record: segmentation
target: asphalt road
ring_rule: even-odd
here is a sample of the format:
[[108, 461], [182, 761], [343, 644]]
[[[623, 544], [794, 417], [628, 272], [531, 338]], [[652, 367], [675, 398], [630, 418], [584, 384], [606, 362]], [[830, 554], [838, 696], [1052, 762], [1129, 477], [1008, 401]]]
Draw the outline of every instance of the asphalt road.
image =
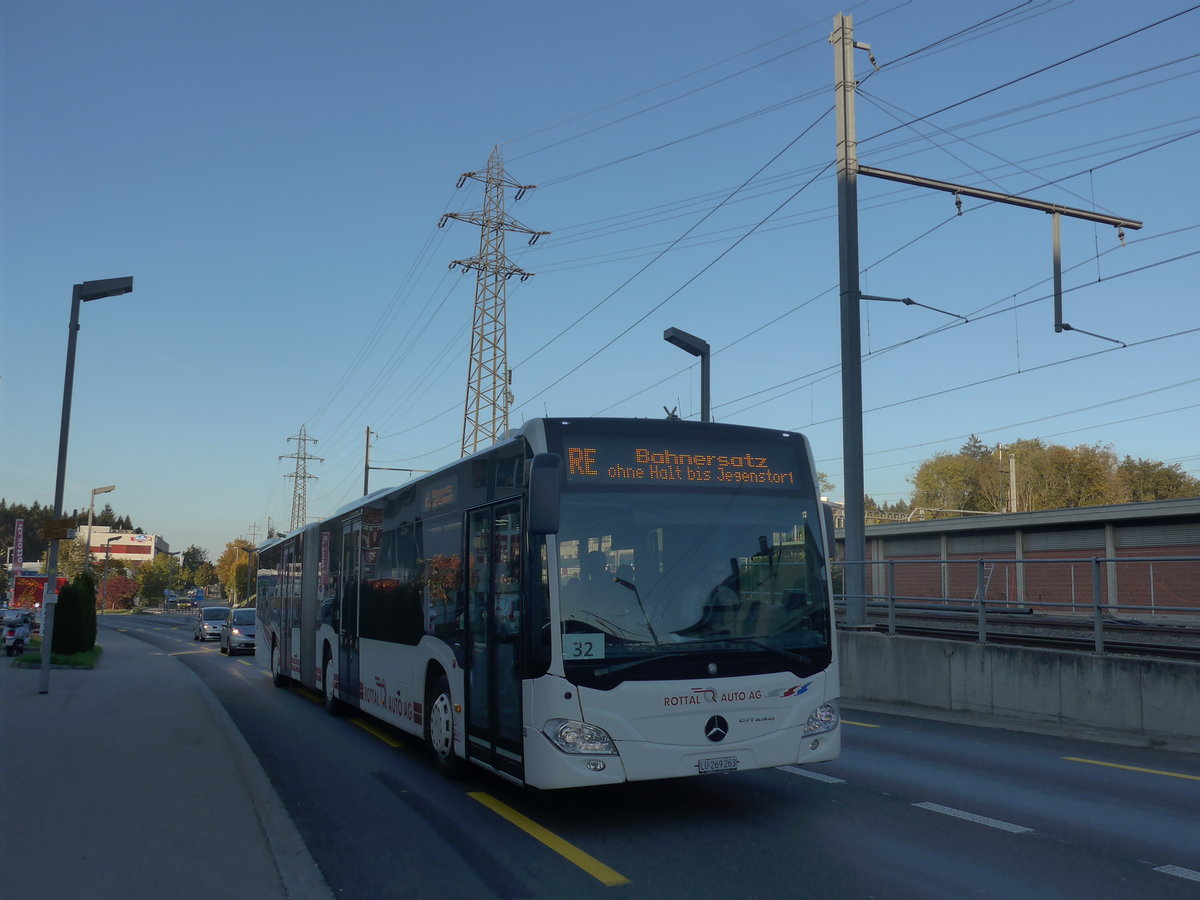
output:
[[228, 710], [263, 764], [336, 896], [348, 898], [589, 898], [593, 897], [714, 898], [1156, 898], [1200, 898], [1200, 757], [849, 710], [840, 760], [802, 771], [785, 769], [563, 792], [526, 792], [481, 772], [456, 782], [439, 777], [423, 749], [412, 738], [357, 716], [332, 719], [306, 690], [276, 688], [253, 657], [225, 658], [214, 643], [193, 643], [187, 619], [123, 617], [120, 626], [173, 654], [199, 674]]

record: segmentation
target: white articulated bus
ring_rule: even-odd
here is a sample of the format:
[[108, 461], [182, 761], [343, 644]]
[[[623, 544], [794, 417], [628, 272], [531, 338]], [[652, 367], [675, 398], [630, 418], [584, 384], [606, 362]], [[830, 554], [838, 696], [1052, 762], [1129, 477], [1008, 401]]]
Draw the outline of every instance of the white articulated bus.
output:
[[401, 486], [373, 492], [327, 518], [257, 548], [258, 653], [280, 686], [295, 680], [323, 694], [330, 711], [350, 706], [426, 740], [442, 770], [472, 762], [518, 783], [546, 789], [716, 773], [832, 760], [840, 753], [839, 681], [828, 557], [833, 523], [819, 499], [808, 441], [800, 433], [680, 420], [533, 419], [494, 446]]

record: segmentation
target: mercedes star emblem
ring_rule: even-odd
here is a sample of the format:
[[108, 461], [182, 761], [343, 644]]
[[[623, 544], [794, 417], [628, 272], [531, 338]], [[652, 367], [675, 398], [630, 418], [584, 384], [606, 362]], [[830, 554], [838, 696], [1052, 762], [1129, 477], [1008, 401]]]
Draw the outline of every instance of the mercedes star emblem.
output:
[[705, 736], [711, 742], [719, 742], [727, 736], [728, 732], [728, 724], [725, 718], [718, 715], [714, 715], [706, 722], [705, 729]]

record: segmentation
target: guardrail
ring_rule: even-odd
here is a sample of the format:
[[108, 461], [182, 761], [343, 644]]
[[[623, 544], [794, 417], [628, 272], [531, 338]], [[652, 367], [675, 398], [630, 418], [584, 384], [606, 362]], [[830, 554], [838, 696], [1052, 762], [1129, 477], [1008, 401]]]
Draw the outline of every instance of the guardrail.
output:
[[[988, 614], [1048, 612], [1071, 616], [1091, 615], [1095, 652], [1103, 654], [1105, 616], [1175, 616], [1200, 621], [1200, 556], [1155, 556], [1151, 557], [1033, 558], [956, 558], [893, 559], [858, 563], [834, 562], [835, 586], [843, 582], [839, 569], [855, 564], [865, 568], [864, 582], [870, 591], [861, 596], [868, 608], [886, 607], [888, 633], [895, 635], [897, 609], [973, 611], [977, 615], [979, 643], [988, 642]], [[847, 596], [835, 592], [835, 604], [844, 605]]]

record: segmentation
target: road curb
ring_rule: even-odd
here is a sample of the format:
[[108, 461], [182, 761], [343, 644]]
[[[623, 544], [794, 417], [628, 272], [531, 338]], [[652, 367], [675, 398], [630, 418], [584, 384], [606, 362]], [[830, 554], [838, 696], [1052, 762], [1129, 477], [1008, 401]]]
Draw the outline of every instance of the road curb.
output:
[[[218, 698], [198, 674], [180, 660], [175, 658], [194, 685], [213, 715], [222, 725], [221, 731], [228, 745], [231, 759], [244, 782], [282, 886], [289, 900], [334, 900], [334, 896], [264, 769], [235, 722]], [[141, 639], [136, 634], [125, 632], [131, 637]]]

